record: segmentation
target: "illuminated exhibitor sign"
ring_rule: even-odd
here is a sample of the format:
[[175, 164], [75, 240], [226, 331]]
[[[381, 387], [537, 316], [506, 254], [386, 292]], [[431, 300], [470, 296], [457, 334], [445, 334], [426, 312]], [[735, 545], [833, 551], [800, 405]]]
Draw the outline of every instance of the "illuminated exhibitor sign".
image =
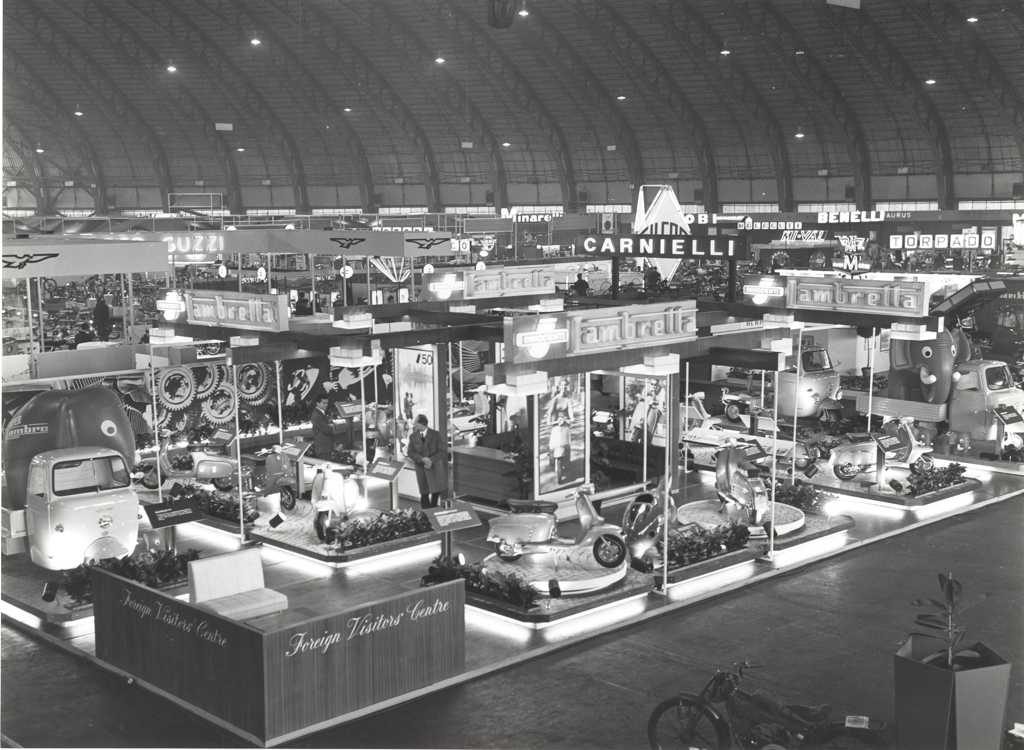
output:
[[274, 332], [284, 331], [288, 329], [288, 302], [286, 294], [274, 295], [222, 292], [194, 291], [185, 292], [185, 302], [187, 321], [193, 324], [211, 326], [221, 326], [241, 329]]
[[617, 236], [598, 235], [579, 238], [576, 243], [576, 252], [592, 255], [643, 256], [677, 258], [695, 258], [706, 257], [739, 258], [744, 257], [741, 243], [734, 238], [720, 237], [692, 237], [645, 235]]
[[781, 276], [766, 275], [762, 276], [747, 276], [743, 278], [742, 292], [744, 301], [764, 307], [783, 308], [786, 303], [787, 280]]
[[466, 299], [473, 299], [497, 297], [553, 294], [555, 290], [555, 272], [549, 268], [534, 266], [489, 269], [481, 271], [468, 271], [464, 273]]
[[883, 209], [876, 211], [822, 212], [817, 212], [817, 224], [843, 224], [866, 223], [879, 223], [884, 221], [886, 217], [886, 213]]
[[693, 300], [678, 302], [571, 311], [561, 314], [508, 317], [505, 322], [505, 337], [506, 355], [511, 363], [535, 362], [540, 359], [577, 356], [628, 349], [644, 349], [670, 345], [695, 339], [697, 334], [696, 323], [696, 304]]
[[903, 317], [925, 317], [928, 312], [928, 296], [924, 282], [798, 277], [792, 277], [788, 280], [787, 307], [792, 309], [815, 310], [825, 310], [856, 313], [882, 314]]

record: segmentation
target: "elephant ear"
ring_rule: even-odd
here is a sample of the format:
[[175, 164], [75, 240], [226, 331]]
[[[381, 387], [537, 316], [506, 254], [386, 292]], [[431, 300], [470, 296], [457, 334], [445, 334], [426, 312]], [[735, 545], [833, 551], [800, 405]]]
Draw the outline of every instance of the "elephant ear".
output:
[[914, 366], [912, 361], [910, 348], [911, 342], [901, 339], [893, 339], [890, 343], [890, 369], [906, 369]]
[[60, 398], [57, 408], [57, 418], [56, 441], [55, 447], [59, 448], [78, 447], [78, 437], [79, 433], [75, 410], [72, 406], [72, 398], [66, 393]]

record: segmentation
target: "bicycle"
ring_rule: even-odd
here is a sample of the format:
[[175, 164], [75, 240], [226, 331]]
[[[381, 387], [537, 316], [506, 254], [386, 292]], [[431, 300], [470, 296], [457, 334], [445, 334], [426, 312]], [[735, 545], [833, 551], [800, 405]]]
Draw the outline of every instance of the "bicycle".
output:
[[749, 693], [740, 689], [744, 672], [756, 666], [745, 661], [733, 664], [732, 670], [717, 670], [698, 695], [683, 692], [658, 704], [649, 717], [647, 731], [650, 747], [654, 750], [681, 748], [708, 750], [730, 750], [734, 748], [760, 748], [764, 750], [793, 750], [797, 748], [815, 748], [821, 750], [855, 749], [885, 747], [887, 743], [885, 723], [862, 716], [847, 716], [844, 721], [832, 721], [830, 706], [783, 705], [770, 695], [762, 692]]

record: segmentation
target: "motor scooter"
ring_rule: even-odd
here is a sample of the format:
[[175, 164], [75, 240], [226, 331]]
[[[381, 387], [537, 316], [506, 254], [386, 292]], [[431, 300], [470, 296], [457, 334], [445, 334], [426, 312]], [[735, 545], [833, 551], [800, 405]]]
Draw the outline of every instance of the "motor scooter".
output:
[[887, 423], [883, 428], [883, 434], [878, 441], [866, 433], [859, 433], [848, 435], [850, 442], [842, 443], [832, 449], [829, 459], [834, 475], [841, 480], [854, 480], [859, 474], [873, 471], [877, 468], [880, 447], [882, 451], [882, 460], [886, 463], [902, 464], [918, 470], [925, 470], [931, 468], [933, 464], [930, 454], [932, 447], [923, 442], [912, 424], [913, 419], [901, 419]]
[[749, 460], [745, 447], [729, 446], [720, 451], [716, 459], [715, 474], [715, 486], [718, 497], [723, 506], [731, 503], [739, 507], [747, 516], [747, 523], [759, 526], [763, 523], [769, 505], [769, 492], [759, 468]]
[[371, 509], [367, 498], [348, 468], [325, 471], [324, 467], [318, 467], [311, 485], [311, 502], [315, 512], [313, 526], [318, 539], [329, 544], [342, 535], [345, 525], [355, 522], [369, 522], [374, 520], [380, 515], [380, 511]]
[[[216, 432], [209, 443], [191, 444], [184, 448], [166, 448], [171, 432], [165, 431], [162, 436], [161, 448], [156, 459], [142, 462], [137, 468], [144, 472], [140, 482], [146, 489], [158, 489], [157, 463], [159, 463], [159, 478], [164, 481], [169, 480], [180, 481], [184, 480], [202, 483], [211, 483], [219, 490], [227, 491], [234, 487], [238, 478], [238, 467], [237, 460], [225, 454], [235, 438], [232, 433], [223, 430]], [[243, 484], [249, 471], [246, 467], [243, 472]]]
[[557, 520], [554, 512], [536, 512], [512, 513], [490, 519], [487, 541], [494, 543], [498, 557], [506, 561], [514, 561], [523, 556], [548, 555], [556, 565], [560, 562], [579, 559], [574, 553], [589, 549], [594, 561], [603, 568], [616, 568], [626, 559], [627, 546], [619, 527], [608, 523], [598, 514], [591, 501], [589, 492], [576, 489], [576, 509], [581, 529], [574, 538], [559, 537], [557, 533]]

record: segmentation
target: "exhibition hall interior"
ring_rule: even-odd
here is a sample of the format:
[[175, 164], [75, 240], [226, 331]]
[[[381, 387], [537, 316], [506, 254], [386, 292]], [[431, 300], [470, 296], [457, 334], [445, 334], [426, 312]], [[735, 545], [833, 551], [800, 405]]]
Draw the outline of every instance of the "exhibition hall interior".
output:
[[1004, 0], [7, 0], [3, 3], [2, 554], [0, 561], [0, 747], [673, 748], [1011, 750], [1024, 744], [1024, 2]]

